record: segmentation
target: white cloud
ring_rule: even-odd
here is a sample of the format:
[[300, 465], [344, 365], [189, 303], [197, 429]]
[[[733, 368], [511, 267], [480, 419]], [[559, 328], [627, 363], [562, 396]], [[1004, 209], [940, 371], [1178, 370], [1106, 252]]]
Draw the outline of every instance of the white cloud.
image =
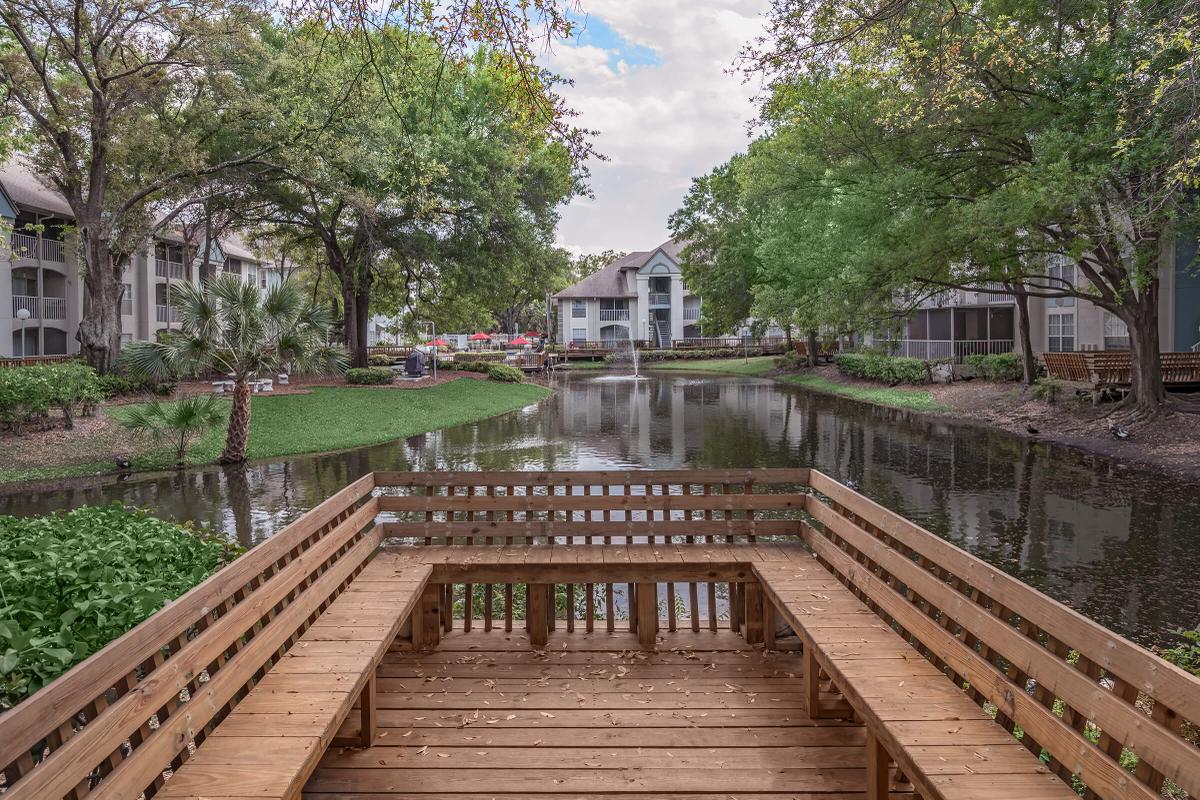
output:
[[[573, 250], [593, 252], [609, 248], [625, 250], [648, 249], [668, 237], [667, 218], [680, 204], [693, 177], [708, 171], [747, 145], [746, 122], [755, 114], [751, 99], [756, 89], [728, 71], [740, 48], [761, 32], [766, 0], [590, 0], [584, 8], [591, 18], [611, 28], [624, 42], [556, 47], [544, 60], [557, 71], [576, 82], [563, 90], [567, 100], [580, 114], [578, 125], [600, 131], [594, 145], [611, 160], [591, 163], [594, 200], [577, 200], [565, 209], [558, 237]], [[626, 52], [635, 45], [655, 51], [659, 64], [643, 64]]]

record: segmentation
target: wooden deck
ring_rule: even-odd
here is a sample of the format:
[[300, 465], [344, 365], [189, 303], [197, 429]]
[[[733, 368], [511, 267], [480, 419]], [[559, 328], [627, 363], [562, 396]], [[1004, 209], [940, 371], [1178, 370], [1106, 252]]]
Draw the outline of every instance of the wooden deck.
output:
[[[661, 653], [639, 653], [637, 636], [625, 629], [612, 633], [555, 633], [545, 651], [533, 652], [525, 632], [452, 633], [431, 653], [389, 652], [379, 670], [379, 729], [371, 750], [344, 748], [327, 752], [304, 790], [304, 797], [319, 800], [426, 798], [613, 797], [765, 798], [863, 799], [866, 789], [865, 733], [861, 725], [833, 719], [813, 720], [806, 714], [801, 686], [802, 660], [796, 652], [762, 652], [731, 631], [663, 634]], [[963, 743], [948, 723], [945, 742]], [[827, 694], [831, 709], [838, 700]]]
[[1076, 800], [1156, 800], [1200, 797], [1200, 753], [1193, 733], [1200, 714], [1199, 680], [813, 469], [555, 472], [377, 472], [362, 477], [0, 718], [0, 792], [6, 800], [133, 798], [370, 798], [528, 797], [855, 800]]

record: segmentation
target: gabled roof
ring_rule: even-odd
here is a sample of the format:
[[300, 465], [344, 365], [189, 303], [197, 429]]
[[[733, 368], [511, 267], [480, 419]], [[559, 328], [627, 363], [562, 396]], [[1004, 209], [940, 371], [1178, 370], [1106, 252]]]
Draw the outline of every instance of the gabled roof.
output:
[[586, 278], [554, 295], [555, 299], [626, 297], [635, 297], [636, 293], [628, 291], [626, 279], [622, 273], [627, 270], [639, 270], [652, 260], [660, 250], [677, 264], [683, 244], [670, 239], [653, 249], [646, 251], [635, 251], [607, 265]]
[[70, 206], [58, 191], [46, 185], [40, 177], [21, 160], [14, 160], [0, 166], [0, 184], [8, 198], [21, 210], [45, 212], [70, 219], [74, 216]]

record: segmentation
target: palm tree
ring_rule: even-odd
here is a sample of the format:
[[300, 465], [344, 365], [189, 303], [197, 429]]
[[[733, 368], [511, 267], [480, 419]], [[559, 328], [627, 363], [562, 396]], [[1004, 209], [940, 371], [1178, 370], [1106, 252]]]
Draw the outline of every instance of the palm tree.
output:
[[131, 407], [120, 420], [124, 427], [139, 433], [147, 434], [157, 439], [169, 439], [176, 452], [176, 463], [179, 468], [185, 466], [188, 450], [201, 435], [224, 420], [225, 408], [218, 398], [210, 395], [185, 397], [175, 402], [165, 402], [156, 401], [143, 405]]
[[139, 342], [131, 345], [128, 360], [131, 371], [154, 378], [209, 372], [231, 375], [234, 381], [233, 402], [221, 464], [245, 462], [251, 417], [250, 380], [259, 373], [266, 375], [285, 368], [311, 373], [343, 372], [347, 361], [344, 351], [327, 344], [329, 321], [323, 309], [309, 303], [297, 286], [287, 281], [265, 292], [230, 273], [223, 273], [199, 286], [187, 282], [172, 287], [172, 305], [178, 310], [179, 330], [160, 342]]

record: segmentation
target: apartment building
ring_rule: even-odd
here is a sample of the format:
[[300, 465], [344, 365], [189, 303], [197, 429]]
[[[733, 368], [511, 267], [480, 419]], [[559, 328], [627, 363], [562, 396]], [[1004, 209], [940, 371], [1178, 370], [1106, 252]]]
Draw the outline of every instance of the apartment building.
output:
[[[900, 337], [890, 340], [896, 354], [926, 359], [963, 358], [968, 355], [1010, 352], [1015, 348], [1015, 300], [998, 286], [990, 286], [991, 291], [948, 290], [923, 299], [907, 320]], [[1035, 353], [1081, 350], [1125, 350], [1131, 346], [1126, 325], [1112, 313], [1088, 301], [1075, 298], [1030, 298], [1030, 334]], [[1160, 263], [1159, 328], [1161, 346], [1164, 351], [1183, 351], [1200, 349], [1200, 263], [1196, 263], [1197, 237], [1179, 237], [1165, 245]], [[1083, 281], [1075, 265], [1065, 258], [1052, 261], [1047, 268], [1049, 275], [1079, 286]]]
[[682, 243], [668, 240], [652, 250], [633, 252], [605, 266], [591, 275], [553, 296], [557, 309], [557, 341], [565, 346], [575, 343], [600, 341], [615, 346], [631, 340], [649, 340], [654, 347], [670, 347], [673, 341], [702, 336], [699, 326], [701, 299], [692, 293], [683, 282], [678, 261]]
[[[72, 233], [73, 214], [65, 200], [22, 165], [11, 163], [0, 168], [0, 225], [9, 235], [8, 247], [0, 248], [0, 358], [78, 353], [79, 344], [75, 337], [82, 316], [84, 289]], [[237, 275], [264, 288], [278, 284], [282, 278], [277, 265], [254, 252], [237, 234], [223, 237], [210, 255], [208, 271], [202, 274], [200, 260], [192, 259], [185, 263], [183, 240], [178, 231], [168, 231], [131, 259], [123, 274], [122, 341], [149, 340], [178, 322], [169, 301], [171, 286], [183, 282], [197, 283], [220, 271]]]

